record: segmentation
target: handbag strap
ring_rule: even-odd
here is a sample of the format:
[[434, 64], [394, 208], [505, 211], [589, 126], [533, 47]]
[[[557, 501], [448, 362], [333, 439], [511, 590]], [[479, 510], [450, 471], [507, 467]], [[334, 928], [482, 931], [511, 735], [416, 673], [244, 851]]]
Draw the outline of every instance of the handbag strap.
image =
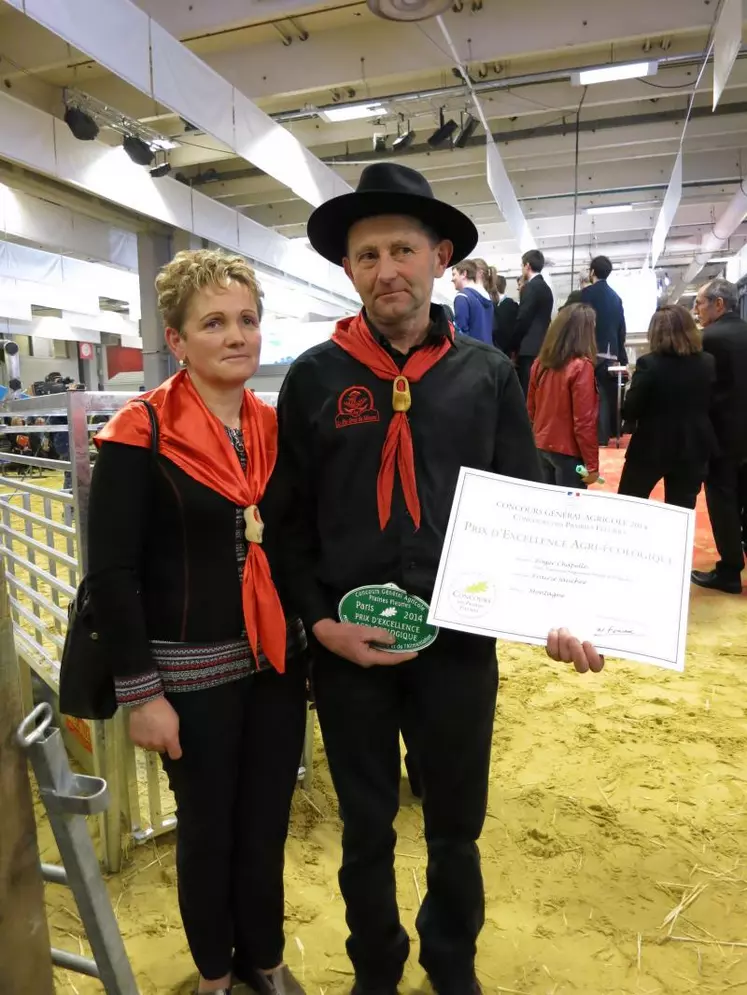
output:
[[158, 418], [155, 409], [149, 401], [144, 399], [137, 399], [137, 402], [145, 406], [148, 412], [151, 426], [151, 442], [150, 451], [154, 463], [159, 453], [159, 442], [160, 440]]

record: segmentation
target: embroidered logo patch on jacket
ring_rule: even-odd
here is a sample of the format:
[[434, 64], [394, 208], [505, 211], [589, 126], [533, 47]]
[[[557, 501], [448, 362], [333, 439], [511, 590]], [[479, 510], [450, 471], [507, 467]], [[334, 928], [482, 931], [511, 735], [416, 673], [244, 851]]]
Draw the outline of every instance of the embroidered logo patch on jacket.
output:
[[335, 419], [336, 429], [350, 426], [376, 422], [380, 421], [379, 411], [375, 407], [372, 393], [368, 388], [361, 386], [352, 386], [343, 391], [338, 400], [338, 412]]

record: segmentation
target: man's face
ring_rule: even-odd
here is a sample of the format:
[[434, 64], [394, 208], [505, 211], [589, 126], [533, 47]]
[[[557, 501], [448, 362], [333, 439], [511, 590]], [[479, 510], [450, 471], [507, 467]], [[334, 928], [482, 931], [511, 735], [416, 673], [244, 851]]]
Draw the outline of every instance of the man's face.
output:
[[711, 299], [706, 296], [707, 285], [703, 285], [698, 292], [695, 300], [694, 309], [696, 315], [702, 327], [706, 327], [716, 321], [726, 312], [725, 304], [722, 298]]
[[532, 275], [532, 271], [529, 263], [522, 263], [522, 276], [524, 283], [528, 282]]
[[452, 243], [444, 240], [435, 246], [415, 220], [399, 216], [382, 216], [361, 220], [351, 228], [348, 239], [348, 256], [344, 261], [345, 271], [360, 295], [369, 317], [384, 334], [388, 326], [398, 326], [430, 306], [434, 280], [444, 275], [453, 251]]
[[452, 268], [452, 282], [454, 286], [457, 291], [461, 291], [464, 289], [465, 281], [464, 275], [459, 272], [456, 268]]

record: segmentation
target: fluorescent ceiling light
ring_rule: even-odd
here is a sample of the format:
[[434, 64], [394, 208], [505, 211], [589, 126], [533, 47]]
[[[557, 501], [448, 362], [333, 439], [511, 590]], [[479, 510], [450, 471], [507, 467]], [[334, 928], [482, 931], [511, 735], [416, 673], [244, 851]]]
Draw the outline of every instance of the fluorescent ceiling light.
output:
[[160, 151], [164, 151], [178, 148], [180, 144], [170, 138], [160, 137], [150, 142], [151, 147]]
[[642, 77], [656, 74], [658, 70], [658, 61], [647, 61], [634, 63], [610, 65], [603, 67], [579, 71], [571, 74], [571, 83], [582, 86]]
[[344, 105], [337, 107], [329, 108], [320, 112], [320, 116], [329, 123], [333, 123], [378, 117], [385, 113], [386, 109], [384, 105], [380, 103], [373, 103], [366, 105]]
[[709, 263], [726, 263], [730, 261], [735, 258], [735, 254], [731, 256], [711, 257], [706, 265]]
[[631, 212], [633, 209], [633, 204], [620, 204], [618, 205], [608, 205], [589, 207], [585, 209], [585, 213], [589, 215], [597, 215], [623, 213]]

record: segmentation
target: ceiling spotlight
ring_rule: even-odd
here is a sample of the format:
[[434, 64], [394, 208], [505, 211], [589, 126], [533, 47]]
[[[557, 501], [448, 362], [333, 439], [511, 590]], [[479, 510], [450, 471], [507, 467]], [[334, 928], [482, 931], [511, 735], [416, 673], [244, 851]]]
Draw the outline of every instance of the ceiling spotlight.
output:
[[155, 153], [147, 143], [140, 138], [130, 135], [125, 135], [123, 142], [123, 148], [132, 161], [141, 166], [150, 166], [153, 162], [155, 158]]
[[151, 177], [156, 178], [167, 176], [171, 171], [171, 163], [165, 162], [149, 169]]
[[428, 145], [434, 148], [438, 148], [446, 144], [457, 130], [459, 125], [452, 119], [445, 121], [443, 109], [440, 114], [440, 127], [428, 138]]
[[392, 144], [392, 150], [398, 152], [404, 151], [411, 146], [417, 134], [411, 130], [408, 131], [396, 138]]
[[454, 141], [454, 147], [460, 148], [464, 148], [472, 137], [479, 124], [478, 120], [468, 113], [467, 117]]
[[373, 152], [383, 152], [387, 150], [387, 136], [384, 134], [374, 134], [373, 139]]
[[64, 120], [70, 129], [75, 138], [82, 141], [91, 141], [96, 139], [99, 133], [99, 128], [93, 117], [79, 108], [74, 106], [68, 106], [65, 111]]

